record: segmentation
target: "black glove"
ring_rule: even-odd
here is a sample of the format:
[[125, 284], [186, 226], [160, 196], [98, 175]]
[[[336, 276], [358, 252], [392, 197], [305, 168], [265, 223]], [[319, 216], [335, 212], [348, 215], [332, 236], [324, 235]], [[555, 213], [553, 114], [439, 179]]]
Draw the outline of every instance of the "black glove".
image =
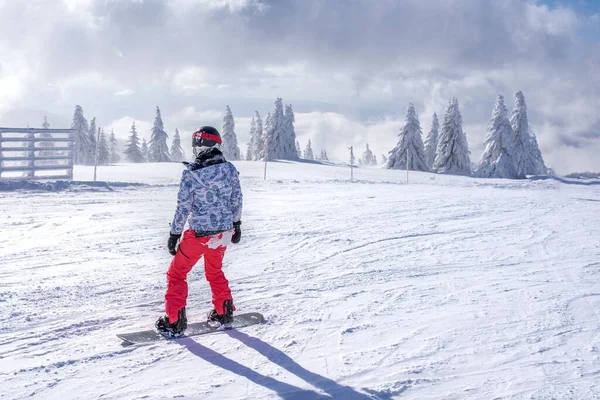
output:
[[176, 234], [170, 233], [170, 234], [167, 245], [168, 247], [169, 253], [174, 256], [176, 254], [177, 250], [177, 244], [181, 236], [181, 234]]
[[231, 242], [235, 244], [239, 243], [239, 242], [241, 238], [241, 221], [239, 221], [233, 223], [234, 231], [234, 233], [232, 237]]

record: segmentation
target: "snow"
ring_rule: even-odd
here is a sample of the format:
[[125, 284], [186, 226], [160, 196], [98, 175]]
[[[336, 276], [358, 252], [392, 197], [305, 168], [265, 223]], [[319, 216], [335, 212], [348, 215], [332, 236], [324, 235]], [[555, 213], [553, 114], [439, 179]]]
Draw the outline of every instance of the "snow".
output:
[[[239, 312], [263, 312], [269, 323], [242, 330], [135, 347], [122, 345], [114, 333], [149, 328], [163, 311], [164, 275], [170, 259], [166, 246], [182, 165], [175, 163], [98, 166], [98, 176], [105, 181], [138, 182], [147, 186], [115, 185], [112, 191], [0, 191], [0, 399], [140, 399], [144, 398], [261, 399], [277, 398], [406, 399], [600, 399], [600, 222], [600, 180], [526, 180], [484, 179], [410, 172], [410, 184], [404, 184], [405, 172], [368, 167], [354, 168], [355, 182], [348, 182], [350, 168], [316, 163], [275, 162], [268, 165], [268, 181], [262, 181], [263, 162], [234, 162], [240, 171], [245, 198], [241, 243], [227, 250], [225, 268]], [[199, 266], [190, 275], [189, 319], [201, 320], [210, 306], [209, 290]], [[76, 181], [91, 181], [93, 167], [75, 167]]]

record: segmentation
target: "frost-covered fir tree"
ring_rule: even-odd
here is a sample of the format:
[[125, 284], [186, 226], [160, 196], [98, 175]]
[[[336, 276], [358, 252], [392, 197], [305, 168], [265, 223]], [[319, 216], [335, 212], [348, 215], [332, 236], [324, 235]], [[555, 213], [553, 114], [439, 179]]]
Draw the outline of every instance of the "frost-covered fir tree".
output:
[[133, 122], [128, 142], [124, 151], [126, 158], [129, 162], [140, 163], [144, 162], [145, 160], [140, 148], [140, 143], [139, 139], [135, 125], [135, 122]]
[[114, 130], [111, 129], [110, 142], [110, 162], [112, 163], [116, 163], [120, 161], [120, 157], [118, 153], [117, 141], [114, 134]]
[[263, 123], [258, 111], [255, 111], [255, 122], [256, 126], [255, 133], [255, 138], [253, 144], [253, 148], [252, 153], [253, 155], [252, 160], [260, 160], [263, 156], [264, 148], [265, 144], [264, 139]]
[[300, 141], [296, 141], [296, 151], [299, 159], [303, 158], [302, 157], [302, 153], [301, 148], [299, 142]]
[[382, 164], [385, 165], [387, 164], [387, 158], [383, 153], [381, 156]]
[[254, 158], [253, 149], [254, 151], [254, 143], [256, 139], [256, 120], [254, 116], [251, 121], [250, 130], [250, 139], [247, 145], [246, 158], [246, 160], [253, 160]]
[[98, 127], [100, 133], [99, 137], [98, 146], [98, 165], [106, 165], [110, 163], [110, 153], [109, 144], [103, 129]]
[[378, 165], [378, 161], [377, 160], [376, 155], [373, 155], [373, 165]]
[[369, 145], [367, 142], [365, 152], [364, 152], [361, 160], [363, 165], [373, 165], [373, 154], [369, 147]]
[[285, 116], [282, 99], [278, 97], [274, 104], [274, 109], [269, 122], [265, 127], [265, 134], [267, 143], [268, 160], [280, 159], [293, 160], [298, 160], [295, 144], [296, 139], [293, 127], [295, 119], [291, 106], [287, 106]]
[[[54, 142], [50, 141], [44, 141], [39, 143], [39, 146], [45, 148], [51, 148], [55, 146]], [[51, 151], [45, 150], [43, 150], [39, 152], [40, 156], [52, 156], [54, 153]], [[47, 120], [47, 118], [45, 115], [44, 120], [44, 121], [42, 125], [42, 129], [49, 129], [50, 125]], [[52, 135], [49, 133], [41, 133], [40, 137], [45, 138], [52, 138]], [[52, 161], [40, 161], [39, 164], [42, 165], [48, 164], [52, 164]]]
[[421, 128], [413, 103], [408, 106], [406, 113], [405, 125], [400, 130], [398, 143], [395, 148], [390, 151], [390, 155], [387, 162], [387, 168], [392, 169], [407, 169], [407, 160], [409, 170], [428, 171], [425, 160], [424, 147], [421, 135]]
[[149, 147], [148, 162], [169, 162], [170, 160], [169, 149], [167, 143], [168, 136], [164, 129], [164, 125], [162, 119], [159, 107], [157, 105], [156, 114], [152, 131]]
[[143, 157], [143, 162], [148, 162], [149, 156], [149, 149], [146, 140], [145, 136], [142, 140], [141, 151], [141, 153]]
[[175, 162], [180, 162], [184, 161], [184, 153], [181, 144], [181, 140], [180, 135], [178, 129], [175, 129], [175, 134], [172, 142], [171, 151], [170, 149], [171, 160]]
[[425, 141], [425, 159], [427, 166], [430, 170], [433, 170], [433, 165], [435, 161], [436, 151], [438, 142], [439, 132], [439, 122], [438, 117], [436, 113], [433, 114], [432, 124]]
[[291, 105], [285, 105], [284, 124], [284, 136], [281, 142], [282, 157], [280, 157], [281, 159], [294, 160], [298, 160], [297, 153], [296, 143], [295, 122], [295, 115]]
[[273, 119], [271, 113], [268, 113], [265, 122], [263, 130], [263, 138], [264, 140], [262, 149], [259, 150], [258, 155], [258, 160], [263, 160], [266, 158], [270, 158], [264, 153], [268, 152], [268, 140], [269, 142], [268, 132], [272, 129], [271, 127], [273, 123]]
[[528, 117], [527, 112], [527, 107], [523, 93], [519, 90], [515, 95], [514, 107], [512, 113], [510, 121], [513, 133], [514, 151], [513, 157], [517, 174], [522, 177], [526, 175], [541, 174], [545, 174], [547, 169], [543, 161], [541, 154], [537, 145], [537, 140], [533, 140], [529, 133]]
[[512, 154], [514, 150], [513, 136], [511, 126], [507, 116], [508, 111], [505, 105], [503, 96], [499, 95], [495, 104], [484, 141], [484, 150], [477, 168], [476, 175], [480, 177], [489, 178], [502, 178], [515, 179], [520, 177], [516, 170]]
[[470, 158], [466, 136], [462, 129], [462, 117], [459, 110], [459, 104], [457, 98], [452, 98], [449, 102], [446, 110], [442, 127], [438, 140], [438, 145], [436, 151], [436, 158], [434, 164], [434, 170], [440, 173], [462, 175], [470, 175], [471, 169]]
[[223, 119], [223, 128], [222, 135], [223, 133], [221, 149], [226, 159], [231, 160], [239, 160], [241, 155], [240, 150], [238, 144], [237, 137], [235, 133], [235, 127], [234, 118], [231, 111], [230, 107], [226, 105], [226, 111], [225, 115]]
[[96, 160], [97, 145], [96, 141], [97, 133], [96, 123], [96, 119], [97, 118], [93, 117], [90, 123], [88, 135], [90, 144], [90, 151], [88, 155], [88, 164], [93, 165], [95, 164]]
[[548, 174], [548, 168], [545, 164], [544, 160], [539, 147], [535, 133], [531, 132], [531, 143], [532, 155], [536, 169], [536, 174], [543, 175]]
[[303, 158], [307, 160], [314, 160], [314, 156], [313, 151], [311, 145], [311, 141], [309, 138], [308, 143], [304, 151]]
[[321, 149], [320, 160], [325, 161], [329, 161], [327, 153], [327, 151], [323, 149], [322, 151]]
[[88, 161], [88, 156], [91, 152], [88, 133], [89, 129], [88, 123], [83, 114], [82, 106], [76, 105], [71, 128], [75, 130], [74, 137], [74, 164], [84, 164]]

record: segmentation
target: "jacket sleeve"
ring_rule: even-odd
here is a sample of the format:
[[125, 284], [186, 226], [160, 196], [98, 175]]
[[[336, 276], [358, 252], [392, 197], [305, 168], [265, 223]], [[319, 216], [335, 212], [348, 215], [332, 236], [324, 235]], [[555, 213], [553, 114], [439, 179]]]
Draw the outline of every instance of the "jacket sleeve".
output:
[[232, 181], [231, 209], [233, 216], [233, 222], [237, 222], [241, 220], [242, 208], [242, 203], [243, 199], [239, 177], [239, 172], [233, 166]]
[[171, 233], [176, 234], [181, 234], [191, 210], [193, 200], [192, 183], [192, 178], [190, 172], [186, 170], [183, 173], [177, 200], [177, 206], [174, 218], [171, 227]]

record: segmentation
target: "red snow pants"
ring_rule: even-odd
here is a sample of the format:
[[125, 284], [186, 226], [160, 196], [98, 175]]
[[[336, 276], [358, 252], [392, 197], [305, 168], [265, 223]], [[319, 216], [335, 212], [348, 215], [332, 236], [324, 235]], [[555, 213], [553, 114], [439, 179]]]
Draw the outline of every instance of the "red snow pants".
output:
[[223, 238], [227, 233], [206, 237], [196, 237], [194, 230], [186, 230], [183, 235], [176, 254], [173, 258], [167, 273], [167, 288], [165, 296], [165, 311], [171, 323], [178, 321], [178, 311], [186, 305], [188, 293], [187, 275], [202, 256], [204, 256], [205, 276], [210, 286], [212, 294], [212, 302], [218, 314], [223, 314], [223, 302], [228, 299], [232, 299], [231, 293], [228, 282], [222, 270], [222, 261], [227, 247], [223, 245], [214, 246], [210, 241], [214, 242]]

